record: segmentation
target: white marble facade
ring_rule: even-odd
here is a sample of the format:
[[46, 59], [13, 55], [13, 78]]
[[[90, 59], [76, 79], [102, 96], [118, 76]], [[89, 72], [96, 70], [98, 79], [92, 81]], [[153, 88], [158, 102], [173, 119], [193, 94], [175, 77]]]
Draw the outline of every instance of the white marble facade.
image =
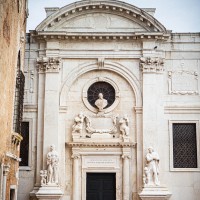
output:
[[[148, 149], [151, 145], [159, 155], [159, 184], [155, 184], [158, 191], [167, 191], [156, 199], [169, 198], [173, 200], [198, 200], [200, 193], [200, 160], [198, 156], [198, 167], [194, 169], [173, 169], [171, 126], [172, 122], [195, 122], [197, 127], [197, 155], [200, 155], [199, 142], [200, 98], [199, 93], [200, 85], [198, 77], [200, 73], [200, 35], [196, 33], [173, 33], [167, 29], [153, 17], [154, 9], [141, 9], [123, 2], [111, 0], [83, 0], [66, 6], [62, 8], [46, 8], [48, 17], [33, 31], [28, 36], [31, 41], [27, 43], [26, 58], [26, 77], [24, 121], [30, 121], [30, 139], [29, 166], [21, 168], [20, 174], [18, 200], [36, 199], [37, 193], [41, 186], [40, 171], [47, 169], [46, 155], [49, 151], [49, 146], [54, 144], [59, 158], [58, 173], [58, 184], [62, 194], [56, 199], [67, 200], [86, 200], [86, 176], [88, 172], [111, 173], [116, 173], [116, 200], [155, 199], [156, 197], [140, 195], [143, 187], [144, 173]], [[88, 102], [88, 89], [93, 83], [104, 82], [111, 84], [115, 91], [115, 99], [111, 106], [107, 107], [105, 101], [98, 110]]]

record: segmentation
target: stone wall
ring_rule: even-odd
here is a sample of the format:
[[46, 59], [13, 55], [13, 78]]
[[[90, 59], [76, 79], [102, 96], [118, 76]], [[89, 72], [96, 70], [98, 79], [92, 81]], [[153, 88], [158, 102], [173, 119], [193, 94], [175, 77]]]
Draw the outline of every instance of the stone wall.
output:
[[[20, 140], [20, 136], [14, 137], [16, 136], [13, 131], [13, 123], [14, 101], [16, 79], [16, 75], [18, 58], [19, 56], [20, 60], [20, 67], [23, 71], [24, 59], [25, 35], [25, 30], [27, 13], [27, 9], [26, 0], [3, 0], [0, 4], [0, 69], [0, 90], [1, 94], [0, 103], [1, 107], [0, 118], [0, 136], [1, 134], [0, 143], [0, 161], [1, 165], [10, 165], [9, 172], [7, 176], [7, 186], [6, 199], [9, 199], [10, 187], [12, 184], [13, 189], [17, 189], [18, 181], [18, 161], [11, 156], [15, 155], [18, 159], [19, 155], [19, 147], [16, 142], [16, 140]], [[1, 184], [1, 189], [0, 193], [2, 196], [2, 191], [3, 189]], [[13, 140], [13, 143], [10, 142]]]

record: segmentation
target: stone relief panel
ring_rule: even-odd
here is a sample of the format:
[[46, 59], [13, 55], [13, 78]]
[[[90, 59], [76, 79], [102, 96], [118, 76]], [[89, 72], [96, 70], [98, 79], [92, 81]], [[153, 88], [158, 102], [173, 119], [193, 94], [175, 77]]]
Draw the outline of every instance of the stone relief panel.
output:
[[82, 112], [80, 112], [75, 118], [74, 120], [74, 124], [72, 126], [72, 135], [73, 141], [77, 140], [78, 139], [91, 138], [96, 139], [94, 138], [104, 139], [108, 138], [112, 139], [113, 138], [119, 138], [126, 142], [129, 142], [129, 119], [127, 115], [125, 115], [121, 118], [117, 115], [109, 115], [111, 116], [106, 115], [102, 115], [90, 116], [90, 117], [86, 115]]
[[90, 14], [86, 14], [81, 16], [77, 16], [67, 21], [62, 22], [48, 29], [51, 30], [61, 31], [78, 32], [94, 32], [98, 31], [100, 32], [104, 31], [109, 32], [114, 32], [121, 31], [119, 32], [128, 31], [137, 31], [135, 32], [141, 31], [145, 31], [145, 29], [136, 23], [134, 23], [130, 20], [116, 15], [103, 13], [94, 13]]
[[169, 90], [169, 94], [184, 95], [197, 95], [199, 94], [198, 81], [198, 73], [194, 71], [180, 70], [178, 71], [168, 71], [168, 78]]

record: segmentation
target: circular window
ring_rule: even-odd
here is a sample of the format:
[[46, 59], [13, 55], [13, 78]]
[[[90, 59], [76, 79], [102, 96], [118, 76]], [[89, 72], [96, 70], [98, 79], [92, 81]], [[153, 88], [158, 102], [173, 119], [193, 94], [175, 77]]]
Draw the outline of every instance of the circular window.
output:
[[103, 94], [103, 98], [107, 100], [108, 104], [105, 108], [105, 109], [109, 107], [114, 103], [115, 99], [115, 90], [112, 85], [106, 82], [100, 81], [101, 82], [96, 82], [91, 85], [88, 89], [87, 94], [88, 101], [90, 104], [92, 106], [96, 108], [98, 107], [95, 105], [95, 101], [100, 97], [98, 97], [99, 93], [101, 93]]
[[118, 87], [116, 83], [112, 80], [106, 77], [97, 77], [87, 82], [83, 88], [83, 93], [82, 95], [83, 101], [86, 107], [91, 111], [95, 113], [99, 112], [98, 111], [98, 109], [96, 105], [95, 104], [96, 100], [99, 99], [99, 93], [101, 93], [103, 94], [103, 98], [106, 99], [108, 104], [107, 105], [104, 109], [104, 112], [107, 113], [111, 112], [114, 108], [115, 109], [119, 102], [120, 98], [119, 88]]

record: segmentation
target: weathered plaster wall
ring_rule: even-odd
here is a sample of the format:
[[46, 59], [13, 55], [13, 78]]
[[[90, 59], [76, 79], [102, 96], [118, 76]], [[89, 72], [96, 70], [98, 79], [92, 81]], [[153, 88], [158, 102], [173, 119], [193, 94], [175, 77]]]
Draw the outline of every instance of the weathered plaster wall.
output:
[[16, 77], [17, 62], [18, 58], [18, 54], [20, 51], [20, 66], [23, 71], [24, 57], [24, 49], [25, 45], [24, 40], [25, 35], [26, 17], [26, 0], [15, 1], [13, 0], [2, 0], [0, 3], [0, 90], [1, 96], [0, 101], [0, 105], [1, 110], [0, 115], [0, 153], [0, 164], [10, 164], [10, 172], [7, 177], [7, 192], [6, 199], [9, 199], [9, 195], [10, 185], [18, 185], [18, 177], [17, 179], [18, 171], [18, 162], [11, 159], [6, 156], [6, 152], [11, 152], [19, 157], [19, 149], [11, 145], [11, 137], [13, 133], [13, 121], [14, 101], [14, 97]]

